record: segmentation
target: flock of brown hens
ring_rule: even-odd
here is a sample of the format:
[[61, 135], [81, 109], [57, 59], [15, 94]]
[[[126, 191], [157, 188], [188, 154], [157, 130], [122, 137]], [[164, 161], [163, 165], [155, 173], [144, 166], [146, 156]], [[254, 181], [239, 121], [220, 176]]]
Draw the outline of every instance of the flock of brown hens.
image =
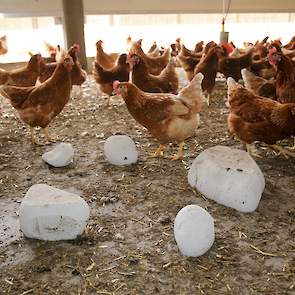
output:
[[[179, 149], [173, 160], [182, 159], [184, 140], [194, 135], [199, 122], [199, 116], [204, 99], [210, 106], [210, 96], [214, 88], [218, 72], [228, 80], [228, 103], [229, 107], [228, 126], [229, 132], [239, 138], [247, 146], [255, 141], [261, 141], [278, 150], [286, 156], [295, 156], [290, 150], [276, 145], [277, 141], [285, 139], [295, 135], [295, 36], [285, 46], [278, 40], [268, 41], [268, 37], [254, 44], [244, 43], [244, 49], [237, 48], [233, 43], [217, 44], [212, 41], [207, 44], [199, 41], [193, 50], [186, 48], [179, 37], [169, 48], [159, 48], [155, 41], [146, 53], [142, 48], [142, 39], [134, 41], [128, 36], [127, 43], [127, 54], [105, 53], [101, 39], [96, 44], [97, 53], [93, 65], [93, 75], [102, 92], [110, 96], [114, 94], [122, 96], [130, 113], [134, 119], [150, 131], [161, 144], [153, 156], [162, 156], [166, 145], [174, 141], [179, 143]], [[32, 141], [36, 143], [33, 127], [42, 127], [47, 140], [52, 141], [46, 128], [53, 118], [59, 114], [70, 99], [72, 86], [82, 84], [86, 79], [86, 73], [82, 68], [79, 61], [79, 45], [72, 45], [67, 52], [58, 47], [52, 47], [47, 44], [50, 58], [42, 58], [40, 54], [32, 55], [26, 66], [12, 71], [0, 70], [0, 94], [10, 100], [11, 104], [18, 112], [22, 120], [30, 126]], [[182, 67], [190, 83], [180, 90], [176, 67]], [[236, 82], [244, 80], [244, 87]]]

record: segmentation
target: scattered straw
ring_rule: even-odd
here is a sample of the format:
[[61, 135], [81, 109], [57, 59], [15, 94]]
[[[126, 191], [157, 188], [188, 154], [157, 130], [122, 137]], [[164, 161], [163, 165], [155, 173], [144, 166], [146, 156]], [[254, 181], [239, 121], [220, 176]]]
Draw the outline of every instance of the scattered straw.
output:
[[250, 247], [256, 251], [258, 253], [264, 256], [269, 256], [274, 257], [285, 256], [281, 254], [282, 255], [270, 253], [262, 251], [262, 250], [255, 246], [250, 244]]

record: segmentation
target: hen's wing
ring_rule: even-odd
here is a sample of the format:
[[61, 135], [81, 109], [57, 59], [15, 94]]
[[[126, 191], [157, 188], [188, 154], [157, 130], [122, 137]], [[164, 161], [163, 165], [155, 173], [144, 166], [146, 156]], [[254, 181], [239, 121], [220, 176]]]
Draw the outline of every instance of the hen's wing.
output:
[[278, 107], [273, 110], [271, 114], [271, 122], [275, 125], [282, 128], [284, 130], [289, 132], [293, 134], [295, 133], [295, 124], [294, 126], [295, 120], [295, 103], [290, 103], [292, 104], [282, 104], [278, 105]]
[[164, 94], [164, 96], [160, 95], [155, 96], [153, 95], [148, 95], [148, 97], [145, 101], [143, 107], [146, 117], [155, 122], [160, 122], [172, 116], [180, 116], [189, 114], [190, 110], [188, 107], [183, 104], [181, 100], [177, 99], [175, 95]]

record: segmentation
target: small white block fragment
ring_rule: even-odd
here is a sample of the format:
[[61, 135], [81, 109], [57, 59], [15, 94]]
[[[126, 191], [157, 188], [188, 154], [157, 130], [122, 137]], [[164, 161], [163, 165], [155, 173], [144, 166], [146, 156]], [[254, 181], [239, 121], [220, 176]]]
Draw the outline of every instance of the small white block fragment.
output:
[[123, 135], [113, 135], [108, 138], [105, 142], [104, 147], [104, 153], [106, 158], [108, 162], [114, 165], [128, 165], [134, 163], [136, 163], [138, 158], [138, 154], [135, 143], [134, 142], [129, 136]]
[[193, 162], [188, 174], [188, 181], [191, 186], [194, 187], [205, 196], [221, 204], [235, 209], [242, 212], [251, 212], [255, 211], [258, 205], [265, 187], [265, 180], [263, 174], [257, 164], [248, 153], [244, 151], [223, 146], [216, 146], [206, 150], [199, 154]]
[[73, 162], [74, 153], [74, 149], [70, 143], [61, 143], [57, 145], [51, 150], [52, 151], [47, 152], [42, 155], [42, 159], [47, 163], [54, 167], [63, 167], [68, 165]]
[[200, 256], [207, 252], [212, 246], [214, 242], [215, 238], [214, 221], [212, 217], [206, 210], [201, 207], [197, 205], [188, 205], [180, 210], [177, 215], [175, 219], [174, 228], [174, 236], [180, 251], [183, 255], [195, 257]]
[[27, 192], [21, 203], [19, 213], [20, 223], [20, 227], [25, 236], [29, 238], [52, 241], [61, 240], [71, 240], [82, 234], [86, 225], [90, 212], [88, 204], [78, 195], [71, 193], [43, 184], [35, 184]]

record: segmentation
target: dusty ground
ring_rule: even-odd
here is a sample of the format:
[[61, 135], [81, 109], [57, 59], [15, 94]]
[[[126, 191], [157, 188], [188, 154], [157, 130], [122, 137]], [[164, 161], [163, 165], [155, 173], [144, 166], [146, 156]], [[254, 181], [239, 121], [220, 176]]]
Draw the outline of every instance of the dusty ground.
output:
[[[257, 211], [251, 214], [243, 214], [205, 199], [198, 192], [194, 192], [187, 183], [187, 170], [195, 157], [204, 149], [219, 144], [241, 148], [240, 143], [228, 138], [226, 124], [227, 110], [224, 104], [225, 90], [222, 85], [215, 92], [213, 102], [209, 109], [204, 109], [201, 118], [202, 122], [196, 136], [187, 142], [184, 162], [172, 162], [168, 159], [153, 159], [148, 156], [157, 146], [156, 141], [130, 117], [125, 106], [116, 101], [112, 107], [107, 107], [103, 98], [97, 96], [95, 84], [90, 79], [83, 89], [83, 98], [73, 99], [51, 125], [50, 131], [73, 145], [76, 153], [74, 163], [65, 169], [53, 169], [41, 161], [41, 154], [51, 146], [32, 147], [27, 131], [8, 105], [4, 103], [4, 115], [0, 123], [0, 294], [214, 294], [268, 294], [295, 294], [295, 211], [294, 204], [295, 182], [295, 161], [275, 156], [272, 151], [260, 148], [259, 152], [264, 156], [256, 161], [266, 177], [266, 188]], [[45, 183], [65, 190], [79, 192], [92, 208], [88, 236], [77, 241], [52, 243], [25, 239], [19, 231], [17, 212], [22, 198], [32, 184]], [[182, 257], [177, 248], [173, 234], [173, 224], [175, 216], [182, 207], [189, 204], [199, 204], [208, 210], [215, 219], [216, 240], [210, 251], [200, 258], [190, 259]], [[102, 152], [103, 140], [115, 133], [128, 134], [136, 141], [140, 152], [140, 161], [131, 167], [114, 167], [106, 162]], [[171, 146], [169, 153], [176, 151], [176, 146]]]

